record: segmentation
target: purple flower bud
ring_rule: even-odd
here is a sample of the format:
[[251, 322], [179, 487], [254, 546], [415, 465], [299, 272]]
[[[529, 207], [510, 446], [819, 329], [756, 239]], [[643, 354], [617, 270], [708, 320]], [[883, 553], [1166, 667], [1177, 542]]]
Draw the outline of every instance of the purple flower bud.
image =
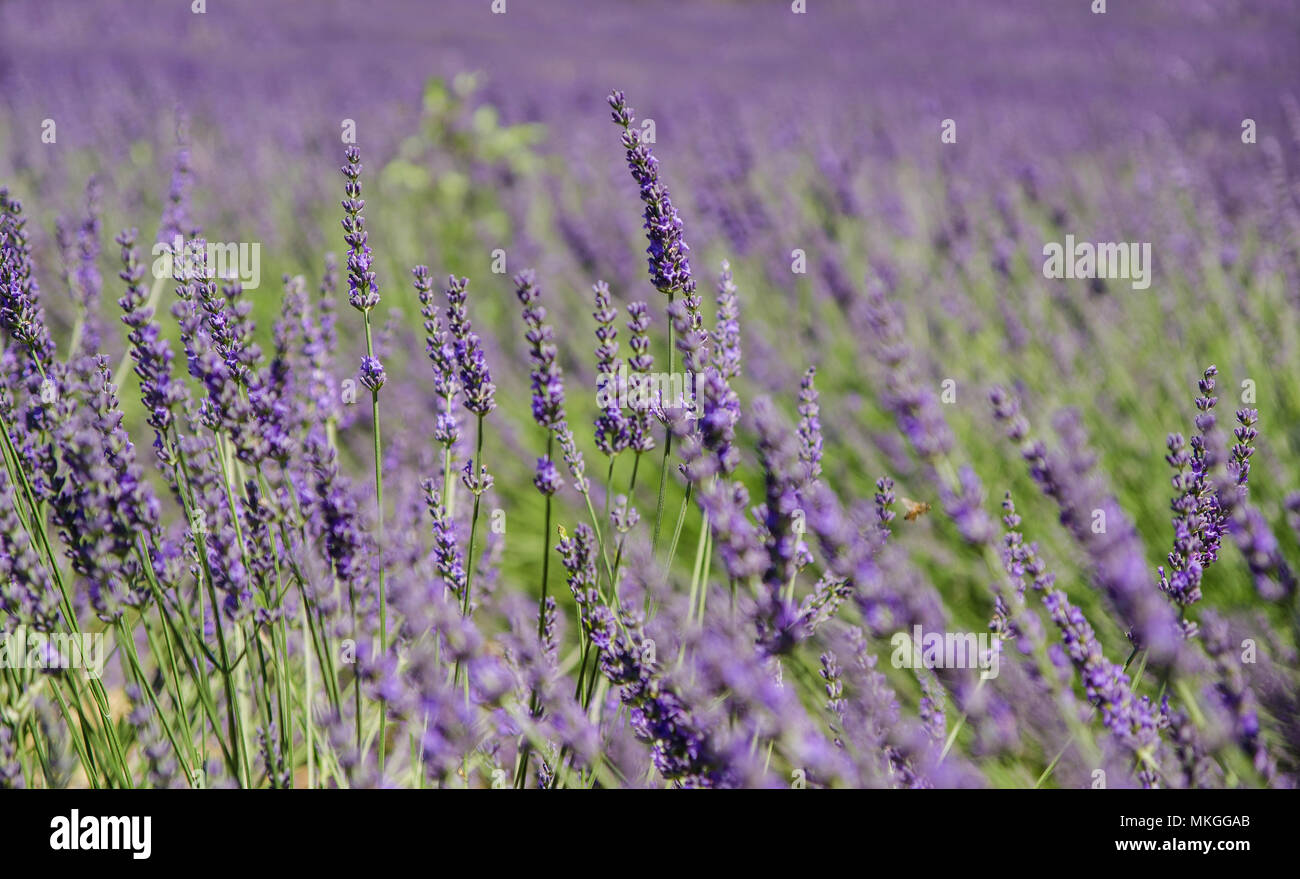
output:
[[547, 457], [537, 458], [536, 470], [533, 479], [533, 484], [542, 495], [549, 496], [554, 494], [563, 486], [563, 481], [553, 461]]
[[626, 495], [620, 494], [614, 498], [614, 503], [610, 513], [611, 521], [617, 533], [626, 534], [639, 522], [640, 518], [637, 509], [629, 504], [629, 500]]
[[462, 483], [473, 495], [478, 496], [490, 489], [494, 483], [494, 479], [485, 466], [480, 465], [478, 475], [475, 474], [473, 462], [467, 460], [462, 469]]
[[890, 532], [890, 525], [897, 516], [892, 508], [896, 498], [894, 491], [894, 482], [889, 476], [882, 476], [876, 482], [876, 492], [874, 496], [874, 502], [878, 527], [883, 537], [887, 537]]
[[375, 394], [381, 389], [386, 381], [386, 375], [383, 365], [377, 357], [363, 356], [361, 361], [360, 374], [360, 383]]

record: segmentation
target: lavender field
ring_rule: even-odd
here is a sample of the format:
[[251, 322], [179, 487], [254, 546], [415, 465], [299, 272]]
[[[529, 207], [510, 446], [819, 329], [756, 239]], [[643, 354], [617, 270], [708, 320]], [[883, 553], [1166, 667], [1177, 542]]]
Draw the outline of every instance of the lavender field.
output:
[[738, 0], [343, 2], [9, 0], [0, 14], [0, 788], [1295, 788], [1300, 766], [1300, 14], [1287, 0], [995, 0]]

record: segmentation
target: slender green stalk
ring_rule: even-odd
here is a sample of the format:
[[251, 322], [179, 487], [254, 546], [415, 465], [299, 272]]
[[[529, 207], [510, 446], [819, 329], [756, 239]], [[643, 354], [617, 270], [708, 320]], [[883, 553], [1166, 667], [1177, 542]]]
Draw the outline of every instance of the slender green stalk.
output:
[[[193, 732], [189, 719], [189, 713], [185, 701], [175, 654], [165, 622], [162, 627], [163, 640], [166, 647], [167, 667], [172, 685], [172, 700], [182, 727], [181, 732], [186, 745], [191, 769], [186, 781], [194, 787], [194, 774], [201, 766], [198, 753], [193, 744]], [[150, 646], [151, 653], [158, 658], [160, 667], [163, 654], [158, 645], [157, 639], [146, 615], [142, 613], [140, 619]]]
[[705, 552], [702, 573], [704, 585], [700, 592], [699, 604], [696, 618], [702, 623], [705, 617], [705, 610], [709, 592], [708, 587], [708, 579], [711, 566], [712, 553], [714, 545], [711, 530], [709, 526], [709, 518], [706, 513], [702, 526], [705, 532]]
[[[353, 672], [354, 706], [354, 717], [356, 744], [358, 754], [362, 752], [363, 742], [362, 715], [362, 703], [360, 675], [354, 666]], [[352, 630], [354, 638], [354, 651], [355, 649], [355, 640], [359, 633], [359, 619], [357, 609], [355, 585], [349, 580], [348, 587], [348, 595]], [[355, 655], [352, 661], [355, 665]]]
[[[387, 636], [386, 589], [384, 549], [384, 516], [381, 430], [379, 414], [379, 390], [372, 390], [372, 405], [374, 472], [376, 507], [377, 536], [379, 559], [378, 585], [379, 591], [379, 632], [380, 654], [387, 654]], [[381, 774], [384, 768], [386, 745], [386, 706], [380, 704], [378, 754], [378, 766]], [[374, 358], [374, 351], [369, 309], [363, 311], [367, 352], [369, 357]]]
[[691, 582], [689, 612], [693, 614], [698, 604], [702, 604], [703, 599], [701, 595], [707, 592], [707, 565], [705, 564], [706, 550], [709, 545], [710, 532], [708, 514], [703, 514], [701, 528], [697, 545]]
[[[655, 521], [652, 540], [652, 553], [656, 552], [659, 539], [663, 515], [665, 494], [672, 443], [672, 432], [671, 427], [666, 427], [664, 450], [660, 473]], [[674, 331], [673, 322], [670, 315], [667, 334], [668, 344], [668, 374], [672, 374], [674, 367]], [[673, 304], [674, 294], [669, 291], [668, 298], [669, 306]]]
[[[241, 777], [247, 786], [251, 786], [249, 760], [242, 722], [242, 716], [236, 704], [236, 692], [224, 626], [221, 617], [221, 605], [217, 598], [212, 577], [205, 577], [212, 612], [220, 657], [219, 670], [223, 679], [223, 688], [226, 702], [228, 731], [231, 740], [232, 754], [236, 762], [237, 777]], [[200, 557], [207, 559], [206, 542], [201, 534], [196, 536], [199, 546]], [[242, 767], [242, 776], [237, 773]]]
[[[443, 457], [443, 499], [447, 516], [450, 519], [454, 511], [455, 483], [452, 477], [453, 466], [452, 461], [452, 447], [449, 443], [444, 446]], [[452, 405], [452, 398], [448, 396], [445, 404], [449, 412]]]
[[[551, 523], [552, 519], [552, 495], [545, 496], [545, 511], [541, 545], [542, 558], [541, 571], [541, 581], [539, 594], [537, 635], [540, 646], [544, 636], [546, 603], [548, 595]], [[521, 790], [526, 780], [528, 766], [531, 754], [531, 743], [526, 737], [522, 746], [514, 787]], [[530, 717], [536, 714], [538, 709], [539, 695], [535, 689], [530, 693], [529, 706]], [[553, 450], [554, 433], [548, 435], [547, 450], [547, 461], [551, 458]]]
[[666, 579], [671, 578], [671, 572], [684, 523], [686, 512], [689, 506], [692, 492], [692, 485], [688, 484], [685, 491], [675, 526], [672, 539], [669, 547], [667, 559], [664, 566]]
[[162, 707], [159, 703], [140, 661], [132, 635], [127, 629], [123, 620], [119, 619], [117, 623], [118, 634], [124, 653], [128, 659], [132, 673], [136, 679], [139, 688], [146, 696], [160, 724], [187, 779], [193, 779], [191, 765], [182, 749]]
[[[312, 658], [304, 648], [303, 655], [305, 690], [303, 697], [303, 726], [305, 741], [307, 767], [307, 788], [314, 789], [316, 785], [314, 750], [313, 744], [314, 726], [312, 715], [312, 707], [314, 700]], [[310, 635], [309, 614], [306, 603], [304, 601], [300, 607], [301, 627], [304, 645], [308, 642], [309, 638], [314, 642]]]
[[[462, 599], [461, 613], [464, 618], [469, 615], [471, 588], [473, 577], [476, 567], [474, 553], [481, 498], [481, 491], [475, 491], [472, 511], [471, 526], [465, 565], [466, 576]], [[476, 430], [476, 449], [473, 466], [473, 478], [476, 482], [480, 478], [482, 453], [484, 435], [482, 415], [478, 415]], [[458, 657], [453, 670], [453, 685], [460, 680], [461, 661]]]
[[604, 501], [602, 515], [602, 521], [609, 521], [613, 479], [616, 455], [610, 455], [608, 461], [607, 474], [604, 486]]

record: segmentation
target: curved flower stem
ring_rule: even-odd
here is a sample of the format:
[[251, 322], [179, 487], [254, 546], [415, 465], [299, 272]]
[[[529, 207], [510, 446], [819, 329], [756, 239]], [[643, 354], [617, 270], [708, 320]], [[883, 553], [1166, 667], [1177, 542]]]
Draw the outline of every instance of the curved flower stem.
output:
[[598, 518], [591, 500], [589, 491], [581, 492], [588, 510], [601, 559], [604, 564], [606, 574], [610, 587], [610, 600], [615, 611], [619, 610], [619, 599], [617, 593], [617, 581], [615, 572], [611, 565], [607, 554], [602, 531], [600, 527]]
[[[967, 712], [963, 711], [956, 724], [955, 723], [947, 738], [939, 758], [941, 760], [945, 758], [951, 749], [959, 733], [963, 729], [968, 716]], [[983, 688], [987, 679], [981, 676], [972, 695], [978, 694]]]

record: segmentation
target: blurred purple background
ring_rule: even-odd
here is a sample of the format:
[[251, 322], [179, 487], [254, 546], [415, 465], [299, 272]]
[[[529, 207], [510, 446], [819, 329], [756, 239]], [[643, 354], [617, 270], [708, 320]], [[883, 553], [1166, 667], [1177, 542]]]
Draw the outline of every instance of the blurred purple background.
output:
[[[1300, 13], [1292, 0], [1112, 0], [1106, 15], [1093, 15], [1088, 0], [808, 0], [808, 14], [794, 15], [787, 0], [605, 0], [509, 0], [506, 15], [492, 14], [490, 0], [378, 0], [374, 2], [268, 2], [264, 0], [208, 0], [206, 14], [192, 14], [189, 0], [0, 0], [0, 92], [9, 125], [37, 132], [41, 118], [76, 118], [59, 133], [73, 143], [94, 142], [100, 149], [149, 132], [179, 102], [197, 115], [221, 119], [236, 137], [271, 138], [291, 148], [325, 135], [334, 143], [340, 117], [379, 129], [390, 113], [412, 112], [427, 76], [483, 71], [488, 95], [509, 117], [593, 127], [605, 124], [601, 101], [611, 87], [623, 88], [640, 105], [672, 106], [676, 118], [725, 102], [832, 118], [843, 105], [868, 109], [880, 125], [933, 127], [935, 116], [959, 118], [964, 137], [1017, 136], [1059, 148], [1094, 137], [1110, 138], [1149, 125], [1153, 114], [1179, 130], [1215, 124], [1220, 116], [1275, 118], [1278, 95], [1293, 88], [1300, 70]], [[1018, 134], [1004, 123], [1009, 115], [1038, 128]]]

